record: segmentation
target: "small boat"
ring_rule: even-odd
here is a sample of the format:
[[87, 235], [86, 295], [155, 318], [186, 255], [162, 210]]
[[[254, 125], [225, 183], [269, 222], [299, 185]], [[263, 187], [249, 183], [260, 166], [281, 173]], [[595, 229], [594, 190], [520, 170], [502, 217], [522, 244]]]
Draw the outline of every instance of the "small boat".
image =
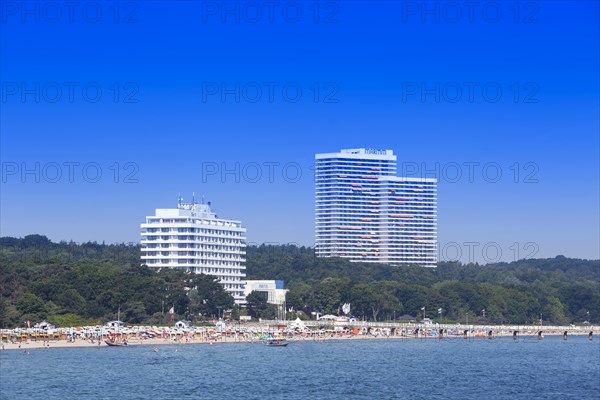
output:
[[127, 342], [125, 341], [120, 342], [108, 340], [108, 339], [104, 341], [108, 346], [117, 347], [122, 346], [126, 346], [127, 344]]
[[266, 345], [270, 347], [283, 347], [288, 346], [289, 342], [285, 339], [274, 339], [266, 342]]

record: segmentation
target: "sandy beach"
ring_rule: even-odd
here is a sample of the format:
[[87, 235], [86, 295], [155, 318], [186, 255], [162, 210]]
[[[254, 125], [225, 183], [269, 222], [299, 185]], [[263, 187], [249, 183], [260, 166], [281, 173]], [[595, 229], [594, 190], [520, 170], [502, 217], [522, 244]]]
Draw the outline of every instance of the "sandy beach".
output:
[[[376, 335], [368, 334], [331, 333], [323, 334], [310, 333], [285, 335], [276, 335], [276, 337], [287, 339], [290, 343], [312, 341], [367, 340], [454, 340], [474, 339], [481, 340], [489, 340], [488, 331], [479, 330], [468, 333], [466, 337], [462, 334], [445, 334], [441, 336], [421, 335], [392, 335], [380, 334]], [[202, 335], [161, 338], [146, 338], [128, 337], [126, 346], [147, 346], [153, 348], [168, 345], [211, 345], [231, 343], [260, 343], [264, 342], [258, 336], [239, 334], [215, 336], [209, 337]], [[21, 342], [17, 341], [12, 343], [3, 342], [0, 349], [5, 351], [12, 350], [26, 351], [40, 349], [65, 348], [94, 348], [110, 349], [104, 340], [87, 340], [83, 339], [67, 340], [60, 340], [26, 340]], [[519, 332], [519, 338], [537, 338], [539, 330], [524, 330]], [[494, 330], [491, 338], [512, 336], [514, 332], [507, 330]], [[590, 332], [595, 336], [600, 332], [590, 331], [569, 332], [568, 336], [588, 336]], [[564, 330], [544, 331], [543, 336], [564, 336]]]
[[[225, 336], [215, 339], [180, 339], [176, 340], [172, 339], [164, 339], [160, 338], [139, 340], [135, 339], [129, 339], [127, 346], [147, 346], [152, 347], [168, 345], [177, 345], [181, 346], [190, 345], [211, 345], [233, 343], [262, 343], [261, 339], [230, 336]], [[73, 341], [60, 340], [56, 341], [28, 341], [20, 343], [3, 343], [2, 350], [18, 350], [25, 351], [30, 349], [75, 348], [88, 348], [92, 347], [101, 348], [111, 348], [103, 340], [99, 342], [97, 341], [79, 340]], [[329, 335], [319, 336], [315, 335], [310, 337], [285, 337], [290, 342], [320, 341], [345, 340], [367, 340], [400, 339], [409, 340], [416, 339], [413, 337], [387, 335], [378, 336], [354, 335]], [[435, 337], [427, 337], [427, 339], [432, 339]]]

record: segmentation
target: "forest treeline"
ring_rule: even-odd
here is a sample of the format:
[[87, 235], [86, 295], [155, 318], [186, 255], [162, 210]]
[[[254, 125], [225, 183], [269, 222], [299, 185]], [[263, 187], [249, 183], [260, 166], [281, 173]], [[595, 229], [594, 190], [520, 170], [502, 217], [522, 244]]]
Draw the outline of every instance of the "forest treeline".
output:
[[465, 323], [468, 317], [469, 322], [494, 323], [539, 323], [540, 318], [543, 322], [562, 324], [600, 321], [600, 261], [575, 259], [559, 256], [549, 259], [528, 259], [515, 262], [482, 265], [453, 262], [442, 262], [435, 268], [395, 266], [349, 262], [338, 258], [316, 258], [313, 249], [307, 247], [264, 245], [247, 249], [247, 279], [283, 279], [288, 289], [287, 305], [297, 310], [337, 314], [341, 304], [350, 302], [352, 314], [359, 318], [385, 320], [400, 316], [422, 319], [425, 307], [425, 317], [436, 319], [440, 317], [438, 310], [442, 308], [444, 320]]
[[[559, 256], [549, 259], [532, 259], [484, 265], [442, 262], [435, 268], [405, 267], [351, 262], [337, 258], [316, 258], [312, 248], [287, 245], [263, 245], [247, 247], [247, 279], [282, 279], [289, 290], [287, 297], [288, 317], [310, 318], [313, 313], [338, 314], [343, 303], [350, 303], [352, 315], [357, 318], [371, 320], [438, 318], [443, 317], [445, 321], [499, 323], [533, 323], [580, 324], [585, 321], [600, 322], [600, 261], [575, 259]], [[111, 244], [62, 242], [56, 243], [41, 235], [30, 235], [23, 238], [0, 237], [0, 327], [22, 326], [27, 321], [51, 320], [63, 326], [102, 322], [116, 318], [119, 311], [122, 320], [128, 323], [162, 324], [172, 317], [183, 318], [196, 322], [212, 318], [232, 308], [234, 317], [240, 312], [263, 318], [274, 317], [276, 310], [262, 303], [261, 296], [252, 296], [248, 309], [239, 310], [233, 304], [233, 300], [212, 277], [164, 269], [158, 272], [139, 264], [140, 250], [137, 244]], [[173, 317], [167, 312], [172, 308], [176, 311]]]

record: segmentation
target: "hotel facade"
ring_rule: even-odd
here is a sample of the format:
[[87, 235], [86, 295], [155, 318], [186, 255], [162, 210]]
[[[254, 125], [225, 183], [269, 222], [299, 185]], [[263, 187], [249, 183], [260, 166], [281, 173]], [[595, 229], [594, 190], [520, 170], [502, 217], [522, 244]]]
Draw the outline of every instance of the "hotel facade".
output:
[[156, 209], [154, 215], [146, 217], [146, 222], [141, 225], [141, 261], [151, 268], [176, 268], [195, 273], [202, 273], [217, 277], [227, 292], [233, 296], [236, 303], [243, 303], [245, 299], [244, 289], [245, 283], [245, 250], [246, 230], [239, 221], [221, 219], [210, 209], [210, 204], [184, 203], [180, 196], [177, 208], [167, 209]]
[[354, 262], [367, 262], [397, 265], [415, 265], [435, 268], [437, 261], [437, 180], [430, 178], [409, 178], [396, 176], [396, 157], [391, 150], [360, 149], [344, 149], [339, 152], [317, 154], [315, 171], [316, 209], [315, 249], [318, 257], [342, 257]]

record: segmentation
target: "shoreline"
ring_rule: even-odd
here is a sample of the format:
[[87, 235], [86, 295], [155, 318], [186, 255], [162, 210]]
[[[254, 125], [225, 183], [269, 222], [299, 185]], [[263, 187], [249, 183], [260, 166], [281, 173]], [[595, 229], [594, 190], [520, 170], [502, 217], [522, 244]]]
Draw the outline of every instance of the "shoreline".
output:
[[[314, 342], [360, 340], [475, 340], [491, 340], [501, 337], [511, 337], [513, 333], [505, 331], [494, 332], [492, 339], [485, 335], [470, 334], [466, 337], [462, 335], [426, 336], [384, 335], [323, 335], [280, 337], [285, 339], [291, 344], [303, 342]], [[126, 347], [150, 347], [179, 345], [183, 346], [190, 345], [239, 344], [261, 344], [265, 340], [232, 335], [214, 339], [200, 338], [175, 339], [171, 338], [129, 339]], [[107, 345], [103, 340], [93, 342], [89, 340], [80, 339], [74, 341], [60, 340], [19, 342], [13, 343], [1, 343], [0, 351], [22, 351], [58, 348], [96, 348], [108, 351], [111, 346]], [[524, 331], [518, 336], [518, 340], [530, 339], [537, 339], [537, 333]], [[552, 331], [544, 334], [544, 337], [551, 336], [563, 336], [563, 332]], [[588, 336], [588, 333], [580, 332], [570, 332], [568, 336]]]

